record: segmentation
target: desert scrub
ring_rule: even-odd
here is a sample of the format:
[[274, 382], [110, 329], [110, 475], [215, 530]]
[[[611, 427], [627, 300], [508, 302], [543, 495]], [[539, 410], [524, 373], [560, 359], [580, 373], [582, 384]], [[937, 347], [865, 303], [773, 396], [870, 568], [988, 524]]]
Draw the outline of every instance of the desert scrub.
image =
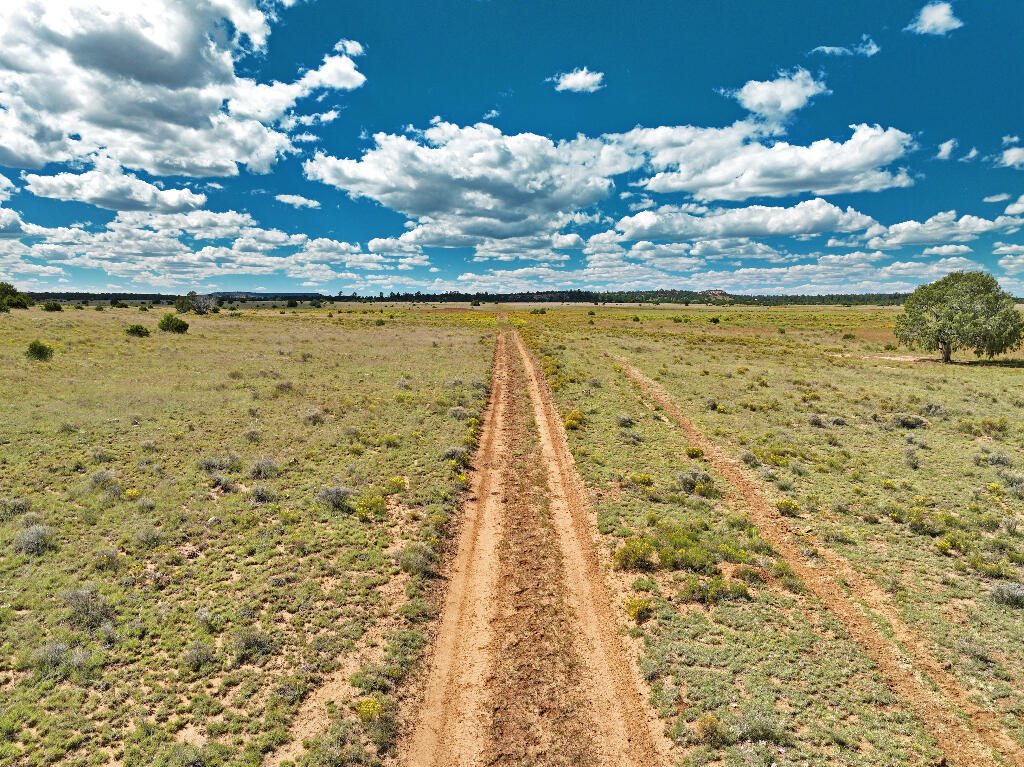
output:
[[355, 491], [349, 488], [342, 486], [325, 486], [319, 490], [316, 496], [317, 502], [326, 508], [333, 511], [348, 511], [352, 510], [351, 498], [355, 495]]
[[648, 597], [630, 597], [625, 600], [623, 607], [629, 617], [637, 623], [641, 624], [648, 620], [653, 616], [654, 610], [653, 600]]
[[56, 548], [56, 540], [55, 531], [50, 526], [41, 524], [32, 524], [19, 531], [15, 536], [13, 543], [13, 547], [15, 551], [35, 556], [39, 556], [52, 549]]
[[565, 428], [569, 430], [576, 430], [582, 427], [585, 422], [585, 415], [578, 409], [573, 409], [565, 416], [564, 423]]
[[189, 328], [189, 323], [182, 319], [171, 313], [165, 313], [158, 324], [158, 329], [165, 332], [180, 334], [186, 333]]
[[139, 324], [133, 324], [126, 327], [125, 330], [126, 335], [137, 337], [147, 337], [150, 335], [150, 331], [146, 326]]

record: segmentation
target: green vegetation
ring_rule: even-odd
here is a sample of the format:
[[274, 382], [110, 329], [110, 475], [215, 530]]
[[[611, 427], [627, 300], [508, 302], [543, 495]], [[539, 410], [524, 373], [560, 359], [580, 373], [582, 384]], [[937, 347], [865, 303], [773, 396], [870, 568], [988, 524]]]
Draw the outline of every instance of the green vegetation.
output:
[[[382, 329], [361, 309], [331, 317], [326, 310], [304, 310], [298, 316], [254, 311], [200, 315], [176, 342], [124, 335], [127, 321], [138, 309], [113, 307], [104, 312], [45, 313], [38, 308], [5, 316], [0, 325], [0, 355], [7, 361], [0, 385], [4, 470], [0, 474], [0, 765], [260, 765], [265, 753], [285, 743], [301, 702], [343, 664], [359, 657], [353, 697], [333, 707], [331, 729], [301, 758], [308, 763], [336, 763], [340, 747], [376, 763], [396, 737], [396, 699], [426, 640], [423, 623], [432, 615], [433, 572], [449, 537], [448, 523], [466, 484], [465, 466], [478, 436], [494, 342], [494, 316], [396, 312]], [[59, 350], [45, 376], [22, 353], [34, 333], [44, 334]], [[459, 407], [465, 419], [447, 415]]]
[[940, 350], [943, 362], [949, 362], [953, 351], [966, 348], [972, 350], [978, 356], [986, 355], [990, 358], [1019, 347], [1024, 336], [1024, 315], [1016, 310], [1013, 297], [1001, 289], [993, 276], [982, 272], [954, 272], [935, 282], [919, 287], [906, 301], [904, 314], [896, 319], [895, 335], [904, 344], [921, 347], [927, 351]]
[[[891, 352], [899, 310], [883, 308], [678, 308], [644, 311], [607, 307], [591, 316], [585, 308], [550, 310], [544, 318], [522, 311], [511, 318], [539, 357], [566, 418], [577, 410], [585, 420], [567, 433], [578, 467], [596, 499], [597, 521], [626, 594], [624, 616], [646, 648], [641, 664], [672, 737], [687, 750], [690, 763], [738, 764], [776, 761], [783, 747], [786, 763], [927, 764], [936, 758], [935, 744], [907, 708], [894, 698], [859, 646], [812, 596], [731, 499], [736, 496], [661, 409], [614, 367], [618, 355], [657, 381], [705, 436], [727, 449], [797, 533], [803, 556], [816, 567], [827, 567], [821, 547], [833, 549], [884, 591], [896, 611], [966, 690], [1019, 740], [1024, 739], [1024, 659], [1018, 651], [1020, 610], [1024, 600], [1024, 477], [1018, 453], [1024, 444], [1024, 398], [1019, 391], [1019, 359], [1001, 359], [956, 366], [898, 361]], [[630, 612], [642, 598], [651, 599], [651, 615], [639, 623]]]
[[165, 313], [158, 324], [158, 329], [162, 331], [180, 334], [186, 333], [189, 328], [189, 323], [171, 313]]

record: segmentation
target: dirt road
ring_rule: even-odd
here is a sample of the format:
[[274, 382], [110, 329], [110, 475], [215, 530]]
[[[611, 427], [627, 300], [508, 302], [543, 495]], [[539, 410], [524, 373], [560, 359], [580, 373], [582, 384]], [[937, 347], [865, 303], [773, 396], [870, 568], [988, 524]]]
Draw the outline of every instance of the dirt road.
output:
[[491, 398], [474, 467], [471, 496], [465, 505], [436, 640], [429, 658], [425, 688], [414, 729], [400, 751], [400, 762], [411, 767], [468, 767], [472, 765], [605, 765], [617, 767], [669, 765], [669, 745], [645, 700], [632, 657], [625, 651], [595, 545], [591, 509], [566, 444], [563, 427], [541, 373], [516, 332], [506, 330], [498, 338]]

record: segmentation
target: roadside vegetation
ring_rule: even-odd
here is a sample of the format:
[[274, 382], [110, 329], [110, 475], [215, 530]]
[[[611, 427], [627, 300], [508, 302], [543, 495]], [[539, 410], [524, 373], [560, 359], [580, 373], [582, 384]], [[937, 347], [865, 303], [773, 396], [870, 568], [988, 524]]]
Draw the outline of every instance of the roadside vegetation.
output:
[[893, 330], [899, 309], [662, 307], [645, 311], [614, 309], [548, 311], [542, 319], [525, 312], [513, 317], [543, 364], [563, 413], [578, 467], [597, 498], [598, 521], [624, 589], [623, 609], [645, 649], [641, 665], [674, 738], [696, 763], [738, 763], [755, 751], [763, 758], [782, 749], [797, 763], [931, 763], [936, 745], [872, 670], [872, 665], [759, 536], [728, 487], [659, 407], [617, 369], [618, 355], [659, 383], [706, 437], [726, 447], [794, 530], [807, 562], [827, 569], [821, 545], [842, 555], [879, 587], [902, 620], [919, 632], [925, 645], [1018, 743], [1023, 742], [1024, 676], [1019, 645], [1024, 557], [1024, 482], [1020, 473], [1024, 399], [1019, 390], [1019, 358], [1004, 358], [964, 365], [945, 365], [897, 350]]
[[341, 740], [370, 760], [393, 749], [395, 699], [427, 639], [432, 574], [445, 547], [448, 523], [457, 506], [487, 395], [494, 334], [494, 317], [398, 312], [258, 311], [190, 317], [188, 334], [156, 333], [158, 317], [130, 308], [57, 314], [38, 306], [0, 318], [0, 422], [4, 423], [0, 502], [0, 765], [256, 765], [291, 739], [291, 724], [303, 701], [349, 659], [358, 657], [348, 698], [338, 701], [322, 735], [297, 755], [306, 764], [325, 764]]

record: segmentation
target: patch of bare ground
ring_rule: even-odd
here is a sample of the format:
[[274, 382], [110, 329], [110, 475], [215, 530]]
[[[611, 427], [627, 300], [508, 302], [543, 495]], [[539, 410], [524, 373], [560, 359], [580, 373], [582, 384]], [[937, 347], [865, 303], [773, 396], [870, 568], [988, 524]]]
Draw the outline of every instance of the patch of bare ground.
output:
[[[912, 708], [950, 762], [961, 765], [1024, 764], [1024, 749], [1002, 729], [995, 715], [979, 707], [927, 647], [925, 640], [898, 617], [884, 590], [850, 564], [844, 557], [822, 545], [816, 538], [802, 533], [803, 543], [794, 541], [793, 530], [767, 499], [759, 482], [720, 446], [706, 438], [681, 412], [663, 388], [620, 356], [612, 355], [623, 371], [648, 396], [658, 403], [685, 431], [690, 442], [703, 450], [710, 466], [725, 478], [744, 504], [751, 520], [808, 588], [840, 622], [871, 659], [896, 694]], [[813, 567], [799, 550], [808, 541], [818, 549], [828, 565], [827, 570]], [[876, 616], [888, 623], [893, 639], [886, 638], [878, 627]]]
[[567, 600], [576, 617], [575, 633], [580, 654], [581, 675], [588, 694], [591, 713], [598, 725], [598, 739], [593, 745], [597, 752], [596, 764], [649, 766], [670, 763], [672, 746], [663, 734], [663, 724], [647, 704], [635, 657], [626, 647], [620, 634], [619, 617], [613, 607], [611, 592], [604, 579], [600, 554], [596, 542], [596, 523], [589, 499], [569, 449], [563, 424], [542, 375], [520, 336], [516, 332], [515, 339], [524, 368], [550, 494], [549, 507], [561, 552]]
[[491, 649], [493, 665], [488, 682], [490, 736], [483, 760], [487, 765], [589, 765], [601, 763], [594, 745], [598, 725], [591, 716], [574, 631], [575, 616], [568, 607], [561, 552], [547, 501], [547, 478], [540, 446], [533, 428], [521, 360], [512, 360], [513, 384], [507, 413], [510, 454], [503, 483], [504, 533], [498, 552], [498, 609], [492, 625]]

